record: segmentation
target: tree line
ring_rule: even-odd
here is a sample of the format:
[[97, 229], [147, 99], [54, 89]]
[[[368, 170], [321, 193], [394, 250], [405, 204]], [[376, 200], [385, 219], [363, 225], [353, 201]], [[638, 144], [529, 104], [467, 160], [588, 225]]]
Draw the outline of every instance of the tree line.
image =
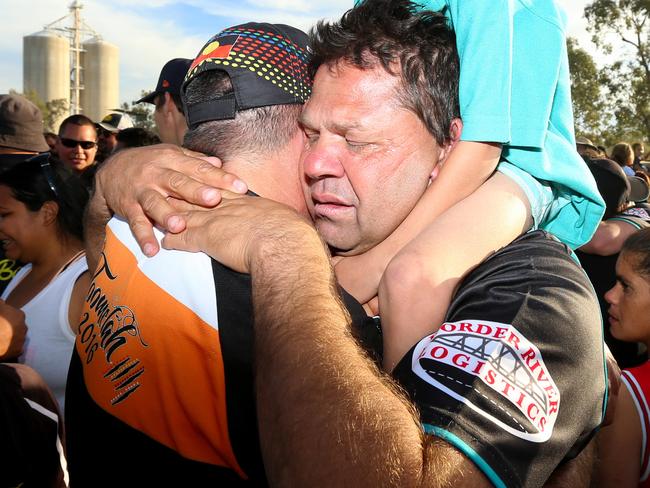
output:
[[[584, 14], [598, 53], [603, 55], [605, 59], [610, 59], [615, 46], [626, 46], [630, 55], [604, 63], [596, 63], [592, 55], [582, 48], [575, 39], [569, 39], [567, 44], [571, 76], [571, 89], [573, 101], [576, 134], [585, 136], [607, 147], [621, 141], [650, 143], [650, 0], [595, 0], [585, 7]], [[68, 111], [68, 102], [63, 99], [44, 102], [39, 99], [35, 92], [24, 93], [42, 110], [46, 129], [56, 132], [55, 121]], [[154, 130], [153, 107], [148, 104], [133, 105], [125, 102], [118, 109], [132, 115], [136, 126]]]
[[[596, 0], [586, 5], [584, 14], [597, 51], [607, 62], [599, 63], [573, 39], [569, 39], [568, 48], [576, 133], [585, 136], [606, 146], [610, 146], [621, 141], [650, 143], [650, 0]], [[626, 48], [624, 57], [614, 57], [621, 52], [621, 46]], [[616, 44], [618, 51], [613, 51]]]

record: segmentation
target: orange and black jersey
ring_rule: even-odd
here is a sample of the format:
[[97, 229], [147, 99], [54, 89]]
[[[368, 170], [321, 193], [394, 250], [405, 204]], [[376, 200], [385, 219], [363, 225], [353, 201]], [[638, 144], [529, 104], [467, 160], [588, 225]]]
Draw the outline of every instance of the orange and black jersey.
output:
[[[266, 485], [259, 445], [253, 383], [253, 329], [250, 276], [234, 272], [204, 254], [163, 250], [153, 258], [146, 258], [140, 251], [125, 222], [114, 217], [109, 223], [104, 251], [86, 300], [69, 374], [66, 397], [66, 420], [71, 486], [203, 486], [210, 482], [215, 486]], [[347, 302], [354, 322], [366, 337], [373, 337], [377, 329], [358, 304], [348, 297]]]

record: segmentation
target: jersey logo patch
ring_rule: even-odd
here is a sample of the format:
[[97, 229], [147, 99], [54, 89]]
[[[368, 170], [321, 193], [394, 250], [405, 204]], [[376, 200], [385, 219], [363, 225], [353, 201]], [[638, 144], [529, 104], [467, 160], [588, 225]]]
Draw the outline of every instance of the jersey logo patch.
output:
[[486, 321], [468, 320], [457, 322], [444, 323], [436, 333], [421, 340], [415, 348], [412, 359], [412, 370], [419, 378], [460, 402], [509, 433], [522, 439], [534, 442], [545, 442], [550, 438], [556, 421], [560, 404], [560, 393], [547, 368], [539, 350], [512, 325]]

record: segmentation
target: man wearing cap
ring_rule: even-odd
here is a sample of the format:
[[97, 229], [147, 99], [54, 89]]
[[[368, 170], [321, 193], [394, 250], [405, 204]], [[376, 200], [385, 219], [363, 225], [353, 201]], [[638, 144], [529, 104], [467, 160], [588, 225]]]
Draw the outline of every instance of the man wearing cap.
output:
[[[89, 268], [96, 269], [81, 320], [66, 391], [66, 416], [71, 486], [237, 486], [243, 482], [265, 485], [265, 476], [259, 449], [252, 374], [252, 311], [250, 301], [250, 277], [232, 271], [201, 253], [163, 251], [150, 260], [142, 254], [124, 219], [95, 212], [102, 194], [90, 204], [90, 215], [99, 220], [99, 232], [88, 231]], [[251, 190], [264, 197], [280, 201], [307, 215], [296, 163], [306, 140], [297, 122], [303, 104], [310, 94], [311, 83], [306, 64], [306, 34], [287, 25], [250, 23], [229, 28], [209, 40], [192, 65], [182, 92], [189, 130], [185, 137], [187, 148], [220, 157], [225, 167], [246, 177]], [[351, 313], [363, 320], [367, 319], [358, 303]], [[258, 65], [260, 57], [268, 60], [254, 72], [247, 67]], [[273, 72], [267, 79], [257, 73]], [[229, 56], [239, 61], [224, 63]]]
[[183, 138], [187, 130], [187, 126], [184, 115], [180, 93], [181, 86], [191, 64], [192, 59], [176, 58], [167, 62], [162, 69], [155, 90], [134, 103], [151, 103], [155, 105], [154, 118], [161, 142], [178, 145], [183, 145]]
[[576, 148], [578, 153], [582, 156], [586, 156], [592, 158], [598, 158], [605, 157], [598, 148], [594, 145], [592, 141], [586, 137], [582, 136], [576, 136]]
[[0, 99], [0, 170], [5, 169], [9, 166], [22, 161], [38, 153], [48, 151], [49, 147], [43, 135], [43, 124], [41, 112], [32, 102], [22, 96], [14, 94], [1, 94]]
[[640, 177], [626, 175], [617, 163], [608, 159], [595, 159], [586, 161], [596, 180], [599, 190], [606, 203], [606, 211], [596, 232], [590, 242], [581, 247], [581, 251], [592, 254], [607, 256], [618, 253], [627, 237], [640, 228], [640, 224], [632, 225], [620, 216], [637, 214], [645, 221], [645, 210], [636, 211], [635, 208], [642, 209], [646, 207], [644, 202], [648, 199], [649, 193], [648, 184]]
[[[256, 385], [261, 440], [270, 479], [281, 486], [342, 486], [355, 483], [370, 486], [488, 486], [540, 486], [563, 459], [572, 457], [586, 443], [602, 416], [604, 374], [596, 304], [586, 279], [558, 241], [534, 232], [496, 255], [467, 278], [453, 302], [443, 334], [424, 337], [399, 365], [395, 376], [411, 396], [407, 400], [387, 376], [381, 374], [352, 337], [350, 321], [337, 296], [328, 255], [320, 239], [299, 215], [259, 198], [229, 200], [214, 212], [191, 213], [188, 231], [166, 241], [192, 250], [209, 249], [231, 237], [235, 260], [227, 262], [241, 271], [253, 271]], [[373, 2], [355, 12], [346, 28], [360, 24], [362, 32], [354, 32], [355, 44], [336, 37], [332, 45], [358, 47], [346, 57], [328, 57], [318, 69], [313, 96], [301, 118], [309, 139], [302, 159], [314, 213], [324, 237], [340, 252], [352, 254], [366, 250], [393, 230], [427, 185], [431, 172], [453, 143], [452, 126], [457, 127], [453, 109], [445, 120], [423, 122], [420, 103], [454, 107], [455, 80], [439, 81], [442, 94], [417, 84], [427, 78], [432, 56], [440, 63], [438, 48], [453, 49], [454, 44], [443, 17], [429, 14], [412, 23], [402, 9], [400, 18], [381, 18], [387, 3]], [[233, 96], [196, 106], [197, 113], [186, 112], [191, 126], [213, 112], [229, 114], [248, 98], [237, 91]], [[424, 54], [426, 42], [405, 42], [406, 24], [423, 36], [434, 28], [441, 35], [433, 53]], [[515, 368], [534, 383], [515, 388], [492, 368], [492, 361]], [[173, 174], [176, 190], [184, 185], [193, 202], [207, 189]], [[412, 63], [407, 88], [399, 84], [407, 76], [399, 72], [402, 52]], [[207, 45], [197, 60], [221, 48], [224, 56], [233, 42]], [[110, 170], [99, 176], [98, 195], [110, 190]], [[384, 45], [367, 33], [380, 28], [390, 38]], [[158, 213], [157, 222], [167, 225], [181, 214]], [[187, 160], [188, 172], [196, 174], [208, 168]], [[362, 50], [370, 38], [381, 45], [370, 54]], [[453, 62], [438, 71], [441, 77], [454, 75]], [[434, 139], [432, 126], [443, 125], [441, 143]], [[499, 356], [482, 358], [483, 344]], [[578, 379], [574, 372], [578, 364], [588, 370]], [[500, 389], [492, 389], [489, 382], [499, 380]], [[416, 403], [422, 415], [416, 416], [411, 401]], [[240, 268], [242, 258], [251, 268]], [[227, 60], [239, 64], [239, 55]], [[154, 198], [148, 193], [149, 209]]]
[[123, 129], [134, 127], [133, 121], [128, 114], [122, 113], [110, 113], [103, 118], [98, 124], [98, 161], [104, 161], [112, 152], [117, 144], [117, 140], [116, 137], [117, 133]]
[[604, 297], [605, 293], [614, 286], [616, 279], [615, 267], [619, 252], [623, 244], [628, 237], [639, 230], [650, 226], [650, 206], [645, 203], [650, 193], [650, 189], [644, 180], [635, 176], [627, 176], [616, 162], [606, 159], [594, 159], [587, 162], [606, 205], [606, 211], [593, 238], [576, 252], [594, 287], [599, 301], [605, 332], [605, 340], [621, 368], [633, 367], [645, 361], [647, 356], [644, 345], [617, 340], [609, 332], [608, 310], [609, 306]]

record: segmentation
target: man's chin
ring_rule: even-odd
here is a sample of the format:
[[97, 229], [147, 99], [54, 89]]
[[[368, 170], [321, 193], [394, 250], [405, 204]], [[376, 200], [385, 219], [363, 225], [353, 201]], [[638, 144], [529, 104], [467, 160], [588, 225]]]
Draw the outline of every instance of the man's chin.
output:
[[339, 236], [328, 236], [321, 233], [322, 236], [329, 247], [332, 256], [346, 257], [359, 255], [365, 253], [374, 246], [358, 241], [352, 241], [342, 238]]
[[73, 169], [79, 171], [86, 168], [88, 164], [86, 160], [74, 160], [70, 161], [69, 166]]
[[318, 232], [328, 245], [330, 248], [332, 255], [347, 256], [357, 254], [354, 252], [356, 245], [355, 241], [350, 232], [340, 225], [336, 225], [330, 221], [321, 219], [317, 219], [314, 223]]

